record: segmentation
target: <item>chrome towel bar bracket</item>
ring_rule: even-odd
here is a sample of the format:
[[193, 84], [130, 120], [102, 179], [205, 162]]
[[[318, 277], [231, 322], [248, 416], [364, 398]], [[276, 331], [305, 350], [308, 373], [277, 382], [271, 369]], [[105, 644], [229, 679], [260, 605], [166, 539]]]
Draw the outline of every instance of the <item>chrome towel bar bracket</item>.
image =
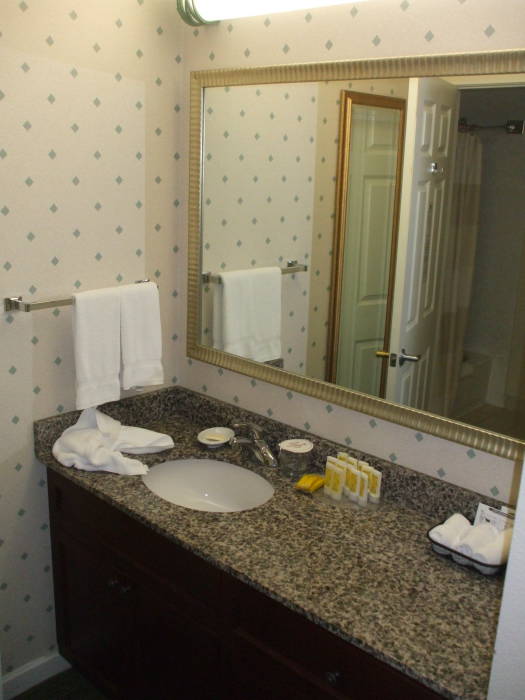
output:
[[[291, 260], [287, 262], [287, 266], [281, 269], [281, 274], [291, 274], [299, 272], [304, 272], [308, 271], [308, 266], [304, 264], [299, 264], [297, 260]], [[222, 282], [220, 274], [213, 274], [209, 272], [205, 273], [202, 273], [202, 282], [206, 284], [212, 283], [216, 283], [221, 284]]]
[[[33, 301], [29, 302], [23, 301], [22, 295], [17, 297], [8, 297], [4, 298], [4, 312], [20, 311], [27, 312], [49, 308], [72, 305], [74, 301], [73, 297], [69, 297], [42, 301]], [[141, 280], [137, 280], [136, 283], [150, 282], [149, 278]]]

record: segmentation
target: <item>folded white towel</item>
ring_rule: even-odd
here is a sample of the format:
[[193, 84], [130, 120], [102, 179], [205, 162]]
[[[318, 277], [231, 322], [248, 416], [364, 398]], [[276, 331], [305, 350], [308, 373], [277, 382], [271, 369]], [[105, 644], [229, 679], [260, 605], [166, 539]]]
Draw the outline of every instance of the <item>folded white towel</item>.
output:
[[128, 389], [135, 387], [163, 384], [164, 379], [161, 359], [162, 355], [162, 347], [159, 298], [157, 286], [152, 282], [138, 284], [126, 285], [119, 288], [121, 303], [120, 327], [122, 350], [122, 389]]
[[434, 541], [447, 547], [454, 549], [460, 540], [471, 530], [472, 526], [468, 519], [458, 512], [451, 516], [443, 523], [430, 530], [429, 535]]
[[65, 466], [72, 466], [78, 469], [90, 471], [106, 471], [129, 475], [146, 474], [149, 468], [139, 460], [126, 457], [119, 450], [136, 454], [151, 452], [152, 453], [171, 448], [175, 444], [170, 436], [157, 432], [130, 426], [122, 426], [120, 422], [102, 413], [94, 408], [88, 408], [82, 412], [76, 424], [66, 429], [53, 445], [52, 452], [56, 459]]
[[76, 375], [76, 408], [81, 409], [119, 399], [120, 395], [119, 373], [120, 367], [120, 297], [118, 288], [108, 288], [74, 294], [73, 318], [73, 332]]
[[471, 558], [475, 558], [474, 553], [481, 547], [494, 539], [498, 535], [498, 531], [491, 523], [483, 523], [472, 527], [464, 537], [462, 537], [456, 547], [457, 551]]
[[507, 561], [513, 533], [513, 527], [498, 532], [490, 541], [480, 544], [473, 553], [473, 558], [478, 561], [492, 565], [499, 565], [503, 564]]
[[213, 319], [214, 347], [235, 355], [262, 362], [281, 358], [281, 297], [282, 273], [278, 266], [226, 272], [221, 274], [222, 283], [215, 285]]

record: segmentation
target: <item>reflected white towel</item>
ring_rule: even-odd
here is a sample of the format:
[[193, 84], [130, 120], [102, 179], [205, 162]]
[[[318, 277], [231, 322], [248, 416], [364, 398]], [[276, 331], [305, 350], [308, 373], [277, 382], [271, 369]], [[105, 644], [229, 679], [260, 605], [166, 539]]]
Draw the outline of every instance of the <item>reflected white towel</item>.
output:
[[118, 288], [108, 288], [74, 294], [73, 318], [73, 332], [76, 375], [76, 408], [81, 409], [120, 399], [119, 373], [120, 369], [120, 294]]
[[56, 459], [65, 466], [72, 466], [80, 470], [95, 471], [106, 471], [129, 475], [146, 474], [149, 468], [138, 460], [129, 458], [121, 454], [120, 450], [135, 454], [159, 452], [174, 446], [172, 438], [161, 433], [131, 426], [122, 426], [120, 422], [102, 413], [94, 408], [88, 408], [82, 412], [76, 424], [66, 429], [53, 445], [52, 452]]
[[126, 285], [119, 288], [121, 303], [120, 329], [122, 350], [122, 371], [121, 382], [123, 390], [136, 387], [162, 384], [164, 379], [161, 359], [162, 355], [162, 346], [158, 288], [153, 282], [145, 283]]
[[429, 536], [436, 542], [450, 548], [455, 548], [459, 541], [471, 530], [472, 526], [468, 519], [458, 512], [451, 516], [443, 523], [435, 527], [429, 532]]
[[222, 283], [215, 286], [214, 293], [214, 308], [213, 319], [214, 347], [235, 355], [263, 362], [281, 357], [281, 297], [282, 275], [280, 267], [267, 267], [248, 270], [241, 270], [221, 273]]

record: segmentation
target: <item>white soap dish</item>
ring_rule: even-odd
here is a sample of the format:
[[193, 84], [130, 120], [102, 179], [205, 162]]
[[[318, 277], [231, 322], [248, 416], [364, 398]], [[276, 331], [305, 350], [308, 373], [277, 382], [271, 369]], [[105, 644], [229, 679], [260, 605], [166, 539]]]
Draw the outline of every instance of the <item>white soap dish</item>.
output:
[[200, 443], [210, 448], [216, 448], [225, 445], [234, 435], [234, 431], [227, 427], [212, 427], [202, 431], [198, 434], [197, 438]]

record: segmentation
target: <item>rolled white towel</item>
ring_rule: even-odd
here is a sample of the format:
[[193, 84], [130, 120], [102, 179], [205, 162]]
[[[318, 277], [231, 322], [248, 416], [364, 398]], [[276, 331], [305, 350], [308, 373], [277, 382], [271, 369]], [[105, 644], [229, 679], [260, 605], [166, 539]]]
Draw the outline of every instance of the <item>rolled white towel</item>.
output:
[[498, 531], [494, 526], [489, 523], [483, 523], [472, 527], [460, 540], [455, 548], [459, 552], [471, 558], [475, 558], [474, 553], [481, 547], [494, 540], [498, 533]]
[[429, 533], [431, 539], [441, 545], [454, 549], [459, 541], [473, 528], [468, 519], [458, 512], [451, 516], [443, 523], [433, 528]]
[[478, 561], [491, 565], [499, 565], [503, 564], [507, 561], [513, 533], [513, 527], [497, 532], [497, 535], [490, 541], [477, 547], [473, 554], [473, 558]]
[[121, 454], [122, 451], [134, 454], [153, 453], [174, 447], [173, 439], [168, 435], [133, 426], [122, 426], [120, 422], [92, 407], [81, 412], [76, 424], [66, 429], [53, 445], [52, 452], [56, 459], [65, 466], [72, 466], [77, 469], [91, 471], [107, 471], [128, 475], [141, 475], [148, 472], [148, 466], [137, 459], [132, 459]]

